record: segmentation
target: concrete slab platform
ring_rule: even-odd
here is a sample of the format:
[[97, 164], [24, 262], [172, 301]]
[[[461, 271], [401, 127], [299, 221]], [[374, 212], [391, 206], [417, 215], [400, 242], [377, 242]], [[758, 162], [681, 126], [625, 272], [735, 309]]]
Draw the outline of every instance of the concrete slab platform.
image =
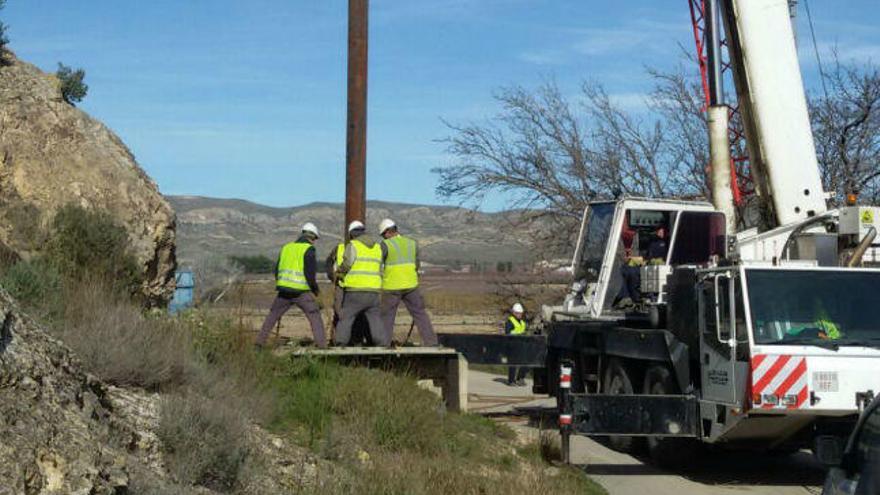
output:
[[442, 392], [442, 396], [447, 408], [452, 411], [467, 412], [468, 388], [468, 362], [463, 356], [452, 348], [438, 347], [397, 347], [393, 348], [373, 347], [334, 347], [326, 349], [320, 349], [313, 347], [287, 346], [276, 350], [275, 355], [288, 356], [293, 359], [304, 358], [330, 359], [350, 365], [355, 365], [405, 373], [415, 376], [418, 380], [431, 380]]

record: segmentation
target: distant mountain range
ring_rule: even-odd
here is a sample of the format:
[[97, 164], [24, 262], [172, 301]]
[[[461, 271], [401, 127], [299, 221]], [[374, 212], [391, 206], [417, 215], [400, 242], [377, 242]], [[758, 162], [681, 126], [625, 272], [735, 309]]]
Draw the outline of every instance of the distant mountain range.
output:
[[[208, 254], [231, 255], [264, 255], [274, 258], [284, 243], [296, 238], [303, 223], [309, 221], [314, 222], [323, 233], [318, 243], [318, 254], [321, 261], [341, 239], [344, 229], [344, 206], [340, 203], [313, 203], [301, 206], [282, 208], [271, 207], [239, 199], [224, 199], [194, 196], [165, 196], [177, 213], [178, 257], [183, 263]], [[476, 263], [518, 262], [528, 255], [528, 249], [521, 238], [515, 239], [503, 225], [509, 225], [512, 213], [482, 213], [458, 207], [405, 204], [369, 200], [367, 207], [367, 228], [374, 235], [381, 218], [392, 217], [399, 225], [402, 232], [415, 238], [421, 243], [423, 262], [452, 266]]]

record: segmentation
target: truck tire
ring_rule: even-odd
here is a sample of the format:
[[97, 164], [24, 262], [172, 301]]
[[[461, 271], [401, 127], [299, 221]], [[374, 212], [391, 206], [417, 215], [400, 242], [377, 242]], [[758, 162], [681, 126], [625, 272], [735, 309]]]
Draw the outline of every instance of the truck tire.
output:
[[[634, 394], [635, 390], [629, 373], [623, 363], [618, 359], [614, 358], [609, 361], [603, 382], [603, 392], [606, 394]], [[620, 452], [633, 454], [639, 452], [644, 444], [640, 438], [628, 436], [619, 436], [614, 436], [604, 437], [609, 447]]]
[[[649, 455], [654, 464], [663, 467], [677, 468], [686, 466], [690, 462], [694, 462], [699, 452], [700, 444], [697, 440], [689, 438], [655, 437], [648, 436], [646, 440]], [[649, 395], [669, 395], [679, 393], [678, 387], [669, 368], [663, 365], [656, 365], [648, 368], [645, 374], [643, 393]]]

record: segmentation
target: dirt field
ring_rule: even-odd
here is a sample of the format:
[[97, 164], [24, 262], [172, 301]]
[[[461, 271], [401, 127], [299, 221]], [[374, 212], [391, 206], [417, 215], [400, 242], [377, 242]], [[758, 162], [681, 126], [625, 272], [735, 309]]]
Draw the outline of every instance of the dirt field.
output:
[[[540, 303], [561, 300], [564, 284], [527, 284], [530, 276], [504, 277], [493, 274], [429, 274], [422, 278], [421, 285], [436, 333], [492, 333], [501, 331], [506, 310], [513, 301], [522, 299], [531, 315], [540, 312]], [[258, 276], [249, 278], [228, 292], [212, 309], [232, 316], [245, 328], [255, 333], [259, 330], [275, 295], [274, 282], [270, 276]], [[306, 319], [298, 309], [292, 309], [283, 318], [274, 335], [282, 339], [302, 340], [312, 338]], [[406, 309], [401, 304], [395, 324], [395, 340], [404, 341], [412, 321]], [[324, 307], [322, 311], [325, 325], [329, 325], [332, 315], [332, 286], [327, 282], [321, 282], [321, 301]], [[414, 330], [412, 340], [418, 340], [418, 332]]]

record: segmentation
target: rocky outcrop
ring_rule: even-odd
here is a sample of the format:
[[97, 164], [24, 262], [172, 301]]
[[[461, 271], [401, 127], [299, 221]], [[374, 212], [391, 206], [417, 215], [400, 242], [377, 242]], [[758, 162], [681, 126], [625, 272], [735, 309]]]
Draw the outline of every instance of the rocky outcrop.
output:
[[0, 67], [0, 242], [25, 258], [39, 251], [40, 233], [61, 206], [69, 203], [108, 210], [128, 230], [133, 251], [142, 266], [145, 277], [143, 292], [153, 304], [161, 303], [172, 295], [175, 264], [175, 214], [159, 192], [156, 185], [139, 166], [131, 152], [111, 130], [85, 113], [63, 101], [56, 78], [10, 56], [11, 65]]
[[[111, 396], [128, 397], [123, 403], [140, 405], [138, 415], [150, 418], [150, 400], [138, 400], [137, 396], [118, 389], [112, 390], [92, 376], [83, 372], [77, 359], [68, 349], [20, 313], [7, 294], [0, 289], [0, 481], [0, 494], [101, 494], [118, 493], [129, 484], [131, 465], [145, 465], [144, 469], [149, 469], [148, 463], [132, 463], [132, 456], [143, 448], [142, 458], [146, 460], [156, 444], [141, 439], [139, 424], [116, 412]], [[131, 445], [131, 449], [124, 448], [125, 443]]]
[[[162, 396], [141, 390], [116, 387], [107, 384], [85, 371], [81, 362], [67, 347], [22, 313], [6, 292], [0, 288], [0, 495], [84, 495], [166, 493], [216, 493], [205, 488], [182, 486], [170, 475], [158, 434]], [[245, 493], [292, 493], [307, 489], [320, 492], [319, 469], [328, 474], [333, 468], [307, 451], [250, 423], [247, 436], [253, 466], [240, 481]]]

